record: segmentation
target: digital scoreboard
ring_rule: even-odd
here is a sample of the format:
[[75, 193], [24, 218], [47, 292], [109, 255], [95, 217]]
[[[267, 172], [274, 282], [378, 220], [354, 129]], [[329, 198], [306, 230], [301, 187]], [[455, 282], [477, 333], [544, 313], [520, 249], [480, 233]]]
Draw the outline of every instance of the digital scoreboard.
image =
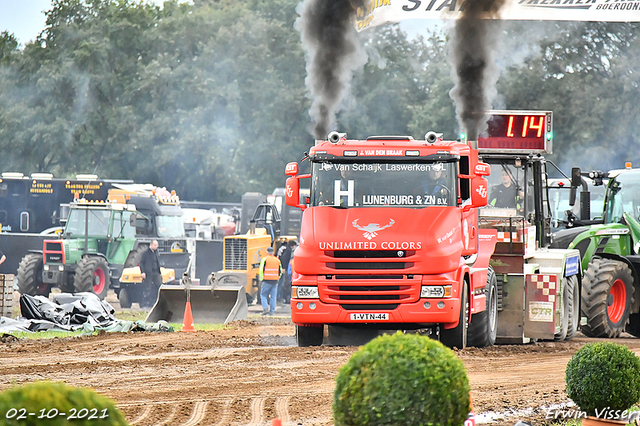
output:
[[488, 111], [489, 118], [487, 130], [478, 137], [478, 149], [483, 152], [528, 153], [552, 153], [552, 112], [548, 111]]

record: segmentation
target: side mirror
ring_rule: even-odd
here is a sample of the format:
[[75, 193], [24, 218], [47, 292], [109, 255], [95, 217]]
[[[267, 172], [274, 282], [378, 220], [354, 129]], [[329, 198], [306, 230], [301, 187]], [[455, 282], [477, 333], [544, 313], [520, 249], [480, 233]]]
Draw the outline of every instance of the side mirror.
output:
[[310, 178], [310, 174], [303, 175], [293, 176], [287, 179], [285, 189], [285, 201], [287, 205], [300, 208], [301, 210], [305, 210], [308, 206], [305, 204], [300, 204], [300, 179], [306, 178]]
[[573, 167], [571, 173], [571, 183], [569, 197], [569, 202], [570, 206], [574, 206], [576, 201], [576, 192], [578, 187], [582, 185], [581, 169], [577, 167]]
[[488, 182], [486, 178], [480, 177], [476, 177], [471, 179], [471, 192], [470, 203], [465, 205], [464, 210], [467, 211], [473, 208], [477, 208], [485, 206], [488, 204]]
[[571, 173], [571, 186], [576, 187], [576, 188], [582, 185], [581, 169], [577, 167], [573, 167]]
[[131, 213], [129, 216], [129, 225], [134, 228], [136, 227], [136, 215], [135, 213]]
[[295, 176], [286, 179], [285, 194], [285, 201], [287, 205], [295, 207], [301, 207], [299, 201], [300, 197], [299, 194], [300, 186], [299, 182], [299, 178]]

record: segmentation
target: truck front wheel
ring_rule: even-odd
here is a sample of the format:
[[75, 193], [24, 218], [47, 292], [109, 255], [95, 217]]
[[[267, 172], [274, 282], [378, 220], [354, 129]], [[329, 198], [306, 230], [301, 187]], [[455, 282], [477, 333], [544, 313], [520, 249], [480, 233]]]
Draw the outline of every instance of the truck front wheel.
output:
[[464, 349], [467, 345], [467, 336], [469, 313], [468, 284], [464, 281], [460, 297], [461, 302], [460, 305], [459, 321], [457, 327], [450, 329], [440, 328], [440, 340], [446, 347], [453, 348]]
[[582, 284], [582, 311], [587, 318], [587, 324], [581, 327], [581, 331], [589, 337], [601, 337], [610, 338], [617, 337], [623, 332], [628, 321], [633, 300], [633, 278], [631, 270], [626, 263], [619, 261], [594, 257], [586, 270]]
[[296, 337], [297, 343], [299, 347], [314, 346], [321, 346], [323, 341], [324, 333], [324, 327], [322, 326], [317, 327], [303, 326], [296, 325]]
[[22, 258], [17, 271], [18, 289], [21, 294], [36, 295], [41, 295], [48, 297], [50, 290], [50, 286], [42, 282], [43, 260], [42, 254], [29, 253]]
[[498, 309], [497, 300], [498, 296], [497, 291], [497, 280], [493, 268], [489, 267], [487, 278], [487, 283], [484, 291], [486, 299], [486, 310], [472, 315], [470, 324], [468, 330], [468, 345], [476, 347], [485, 347], [494, 345], [497, 335], [497, 319]]
[[101, 257], [95, 256], [89, 256], [81, 259], [76, 268], [74, 280], [74, 288], [76, 292], [94, 292], [102, 301], [107, 295], [110, 281], [109, 274], [109, 268], [106, 260]]

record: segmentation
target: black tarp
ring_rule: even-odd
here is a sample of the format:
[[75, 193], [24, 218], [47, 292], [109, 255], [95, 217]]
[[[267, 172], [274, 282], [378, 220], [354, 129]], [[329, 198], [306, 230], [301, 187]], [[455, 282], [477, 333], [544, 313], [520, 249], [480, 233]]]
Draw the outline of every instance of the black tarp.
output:
[[133, 322], [120, 320], [115, 317], [115, 309], [107, 302], [99, 299], [94, 293], [87, 292], [74, 294], [64, 293], [55, 294], [51, 300], [43, 296], [32, 296], [24, 294], [20, 297], [21, 316], [15, 319], [0, 317], [0, 333], [6, 333], [16, 331], [81, 331], [92, 332], [99, 330], [112, 331], [173, 331], [172, 327], [164, 321], [153, 324], [147, 324], [142, 321]]

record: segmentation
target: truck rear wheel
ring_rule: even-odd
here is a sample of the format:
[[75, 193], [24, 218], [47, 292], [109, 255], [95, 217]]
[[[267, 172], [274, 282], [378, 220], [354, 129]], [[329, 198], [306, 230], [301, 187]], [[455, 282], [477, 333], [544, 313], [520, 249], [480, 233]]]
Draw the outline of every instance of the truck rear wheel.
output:
[[472, 315], [470, 324], [468, 330], [467, 336], [469, 346], [480, 347], [485, 347], [494, 345], [497, 335], [497, 317], [498, 309], [497, 300], [498, 296], [497, 291], [497, 280], [493, 269], [489, 267], [487, 278], [487, 284], [484, 291], [486, 299], [486, 310]]
[[458, 325], [454, 328], [450, 329], [445, 329], [441, 327], [440, 332], [440, 341], [446, 346], [452, 348], [464, 349], [467, 345], [467, 329], [469, 314], [468, 283], [464, 281], [462, 289], [460, 309]]
[[314, 346], [321, 346], [323, 341], [324, 333], [324, 326], [317, 327], [303, 326], [296, 325], [296, 337], [297, 343], [299, 347]]
[[96, 256], [86, 256], [79, 261], [77, 265], [74, 280], [74, 288], [76, 292], [94, 292], [102, 301], [107, 295], [110, 282], [108, 264], [104, 258]]
[[580, 308], [580, 290], [578, 278], [578, 275], [573, 275], [566, 280], [567, 290], [567, 304], [569, 309], [567, 333], [565, 340], [570, 340], [576, 336], [579, 327], [581, 315]]
[[48, 298], [51, 286], [42, 282], [43, 260], [42, 254], [28, 253], [22, 258], [17, 271], [18, 289], [21, 294], [36, 295], [42, 295]]
[[601, 337], [610, 338], [619, 336], [623, 332], [628, 321], [633, 300], [633, 278], [631, 270], [625, 262], [594, 257], [586, 270], [582, 285], [583, 289], [582, 296], [582, 312], [587, 316], [587, 324], [581, 327], [582, 332], [589, 337]]

